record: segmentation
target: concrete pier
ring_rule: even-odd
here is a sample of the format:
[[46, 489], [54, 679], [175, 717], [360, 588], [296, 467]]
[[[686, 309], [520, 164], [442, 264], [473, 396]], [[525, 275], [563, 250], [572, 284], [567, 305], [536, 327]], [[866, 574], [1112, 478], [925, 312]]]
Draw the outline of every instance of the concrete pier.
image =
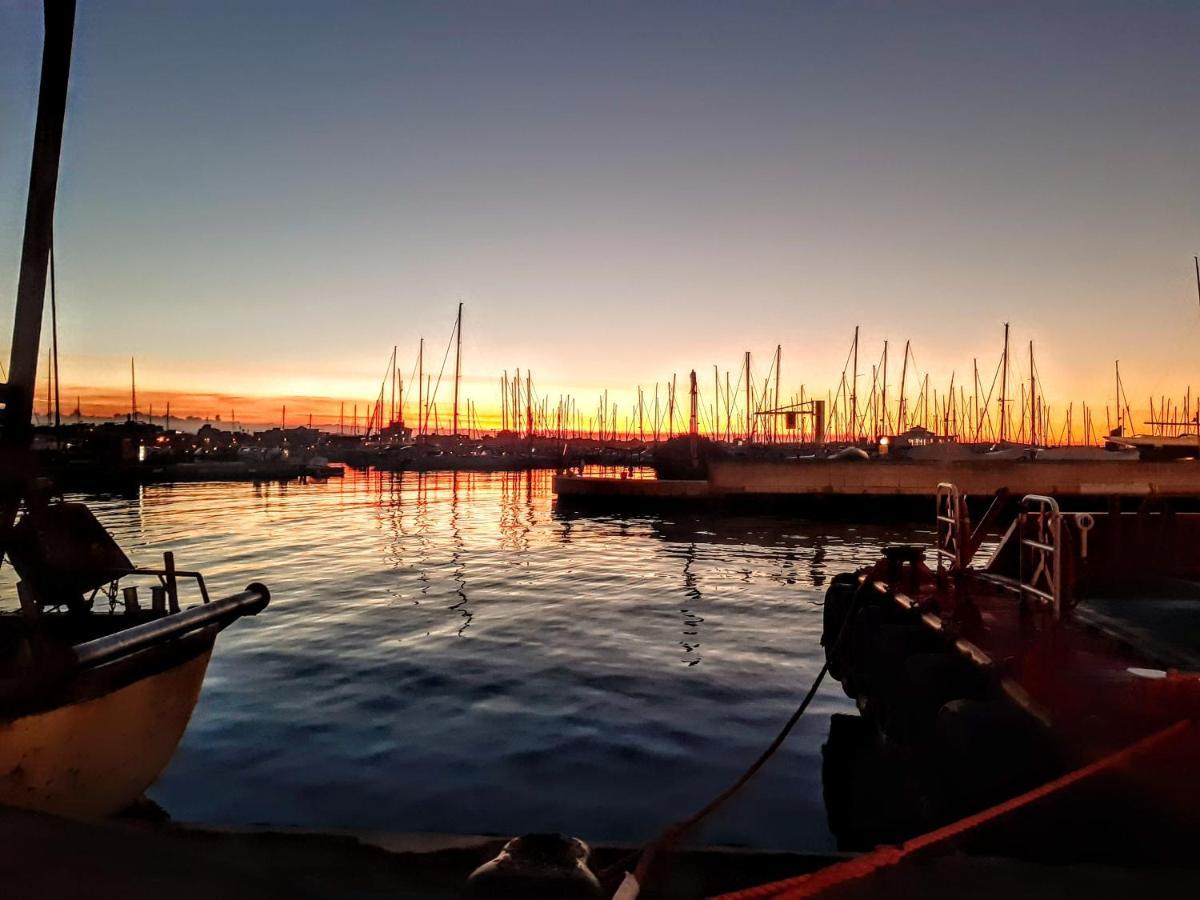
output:
[[1042, 494], [1060, 497], [1160, 496], [1165, 497], [1200, 497], [1200, 464], [1194, 461], [1146, 462], [1136, 460], [1084, 461], [974, 460], [950, 461], [868, 460], [790, 460], [766, 461], [712, 460], [709, 464], [709, 486], [712, 496], [790, 496], [933, 497], [939, 482], [952, 482], [966, 495], [987, 496], [1004, 487], [1015, 495]]
[[665, 480], [637, 478], [590, 477], [574, 475], [557, 475], [553, 483], [553, 490], [561, 498], [585, 502], [619, 501], [623, 503], [634, 504], [638, 502], [684, 502], [702, 500], [709, 496], [709, 482], [704, 480]]
[[1200, 500], [1200, 461], [1147, 462], [1136, 460], [1067, 460], [1047, 461], [1013, 460], [918, 461], [894, 459], [857, 460], [762, 460], [713, 459], [708, 462], [708, 481], [637, 479], [560, 475], [554, 479], [554, 491], [564, 502], [585, 504], [656, 505], [767, 499], [810, 500], [825, 507], [832, 501], [847, 509], [851, 500], [892, 502], [932, 500], [939, 482], [953, 482], [965, 495], [985, 499], [1004, 487], [1014, 496], [1036, 494], [1101, 501], [1111, 498], [1155, 497]]

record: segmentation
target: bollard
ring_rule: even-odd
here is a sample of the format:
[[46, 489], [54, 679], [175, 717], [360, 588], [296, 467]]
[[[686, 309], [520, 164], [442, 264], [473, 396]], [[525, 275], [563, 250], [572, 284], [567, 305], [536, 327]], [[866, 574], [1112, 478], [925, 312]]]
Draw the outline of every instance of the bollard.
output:
[[135, 612], [139, 609], [138, 596], [138, 590], [137, 586], [127, 586], [122, 589], [124, 606], [127, 613], [131, 613]]
[[586, 865], [590, 849], [579, 839], [558, 834], [532, 834], [511, 839], [495, 858], [476, 869], [469, 878], [462, 895], [465, 900], [577, 900], [603, 900], [604, 895], [596, 877]]

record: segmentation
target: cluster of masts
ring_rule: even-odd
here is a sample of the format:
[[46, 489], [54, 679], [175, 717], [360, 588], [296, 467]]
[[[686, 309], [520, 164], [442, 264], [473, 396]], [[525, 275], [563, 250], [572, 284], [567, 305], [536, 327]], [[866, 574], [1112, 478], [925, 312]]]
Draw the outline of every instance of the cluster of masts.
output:
[[859, 369], [859, 332], [856, 328], [838, 388], [830, 395], [830, 439], [848, 442], [870, 441], [918, 428], [940, 438], [966, 443], [1053, 446], [1073, 443], [1078, 439], [1087, 445], [1101, 442], [1106, 434], [1123, 430], [1132, 422], [1132, 414], [1120, 374], [1119, 361], [1115, 363], [1116, 386], [1114, 407], [1105, 406], [1102, 432], [1094, 409], [1083, 401], [1077, 414], [1073, 401], [1058, 415], [1045, 398], [1033, 342], [1028, 343], [1028, 377], [1016, 378], [1009, 325], [1005, 322], [1003, 348], [991, 374], [981, 373], [978, 359], [973, 359], [969, 384], [952, 372], [944, 390], [930, 383], [929, 374], [909, 380], [916, 363], [910, 340], [905, 342], [897, 390], [889, 398], [889, 342], [884, 340], [880, 357], [871, 365], [869, 377]]
[[[1109, 433], [1127, 433], [1133, 418], [1117, 362], [1115, 367], [1116, 407], [1105, 406], [1102, 423], [1086, 402], [1077, 410], [1072, 402], [1060, 416], [1045, 400], [1032, 341], [1028, 346], [1028, 377], [1016, 378], [1007, 323], [1004, 327], [1004, 348], [989, 378], [981, 376], [978, 360], [972, 360], [971, 381], [965, 384], [953, 371], [944, 390], [931, 383], [928, 372], [918, 379], [911, 342], [905, 341], [897, 384], [888, 340], [867, 372], [860, 361], [860, 328], [856, 328], [838, 386], [818, 397], [804, 385], [786, 397], [781, 392], [782, 346], [777, 346], [764, 375], [756, 373], [749, 350], [736, 373], [714, 366], [707, 391], [693, 370], [682, 387], [676, 374], [664, 382], [637, 386], [635, 398], [624, 410], [602, 390], [594, 406], [584, 407], [570, 394], [549, 395], [539, 392], [530, 370], [505, 371], [499, 379], [500, 417], [484, 422], [475, 401], [462, 397], [462, 304], [438, 371], [426, 371], [424, 338], [420, 338], [412, 372], [407, 380], [398, 364], [398, 347], [393, 347], [376, 399], [362, 406], [341, 402], [336, 422], [322, 425], [341, 434], [402, 442], [419, 436], [460, 435], [473, 439], [501, 433], [516, 437], [656, 442], [690, 434], [727, 442], [774, 443], [864, 443], [917, 428], [956, 442], [1053, 446], [1078, 442], [1097, 444]], [[1150, 399], [1148, 425], [1154, 434], [1177, 435], [1195, 428], [1200, 402], [1188, 389], [1179, 403], [1165, 396]], [[59, 422], [58, 391], [50, 365], [46, 405], [47, 421]], [[155, 421], [153, 406], [147, 416], [138, 412], [134, 363], [130, 361], [131, 421]], [[452, 383], [446, 371], [451, 348], [456, 356]], [[280, 427], [288, 428], [287, 406], [280, 407]], [[169, 430], [172, 412], [168, 402], [163, 422]], [[438, 399], [449, 392], [449, 411]], [[230, 409], [229, 425], [235, 424], [235, 411]]]
[[[516, 437], [656, 442], [688, 433], [728, 442], [777, 443], [868, 443], [917, 428], [940, 439], [966, 443], [1050, 446], [1079, 442], [1097, 444], [1110, 434], [1127, 433], [1133, 417], [1117, 361], [1115, 365], [1115, 403], [1103, 407], [1103, 420], [1086, 402], [1056, 411], [1045, 398], [1033, 342], [1028, 343], [1028, 374], [1018, 377], [1008, 323], [1004, 325], [1004, 346], [990, 374], [982, 374], [978, 359], [973, 360], [969, 383], [953, 372], [944, 390], [931, 383], [929, 373], [917, 378], [915, 353], [907, 340], [898, 366], [887, 340], [867, 373], [860, 359], [860, 329], [856, 327], [838, 386], [820, 396], [803, 386], [787, 396], [781, 390], [782, 346], [776, 346], [765, 374], [755, 370], [751, 353], [747, 350], [736, 373], [714, 366], [707, 391], [693, 369], [683, 386], [677, 374], [652, 386], [637, 385], [635, 399], [623, 409], [604, 391], [586, 408], [568, 393], [552, 396], [538, 391], [530, 370], [505, 370], [499, 379], [499, 417], [483, 423], [474, 400], [460, 407], [462, 304], [437, 374], [425, 371], [424, 339], [420, 340], [407, 392], [394, 347], [378, 395], [361, 421], [356, 403], [347, 422], [343, 403], [338, 432], [388, 439], [405, 439], [425, 435], [458, 434], [473, 438], [499, 433]], [[1150, 426], [1179, 429], [1194, 422], [1190, 388], [1183, 401], [1183, 420], [1165, 397], [1153, 402]], [[456, 352], [451, 411], [445, 415], [438, 402], [451, 348]]]
[[[1108, 435], [1130, 435], [1134, 418], [1116, 362], [1114, 405], [1104, 407], [1102, 428], [1097, 408], [1069, 403], [1065, 409], [1053, 409], [1045, 399], [1032, 341], [1028, 345], [1027, 376], [1016, 377], [1008, 323], [1004, 324], [1003, 350], [990, 376], [981, 374], [978, 360], [973, 358], [970, 382], [953, 373], [944, 389], [915, 374], [916, 360], [909, 340], [905, 342], [896, 385], [891, 384], [897, 368], [886, 339], [868, 374], [860, 363], [860, 328], [856, 328], [837, 387], [821, 395], [804, 386], [787, 396], [781, 394], [782, 346], [777, 346], [764, 376], [756, 373], [748, 350], [735, 373], [715, 365], [709, 394], [693, 369], [688, 376], [686, 409], [679, 403], [679, 375], [652, 386], [637, 385], [635, 399], [623, 410], [602, 390], [595, 404], [583, 406], [567, 393], [554, 397], [538, 392], [529, 370], [505, 371], [499, 380], [500, 414], [484, 422], [474, 400], [461, 397], [463, 305], [460, 301], [450, 337], [436, 374], [426, 367], [424, 338], [420, 338], [412, 371], [406, 381], [398, 363], [398, 346], [393, 348], [376, 398], [363, 406], [340, 402], [336, 432], [394, 442], [431, 435], [461, 435], [472, 439], [502, 433], [513, 437], [656, 442], [688, 433], [728, 442], [775, 443], [871, 442], [918, 428], [938, 438], [968, 443], [1049, 446], [1077, 443], [1098, 444]], [[1194, 400], [1189, 386], [1180, 402], [1166, 396], [1150, 397], [1148, 426], [1155, 435], [1178, 436], [1196, 430], [1200, 415], [1200, 397]], [[56, 345], [48, 362], [46, 421], [61, 422]], [[131, 420], [138, 420], [135, 373], [131, 359]], [[455, 351], [452, 383], [443, 390], [450, 351]], [[53, 255], [50, 259], [51, 312], [55, 315]], [[281, 408], [280, 427], [287, 428], [287, 406]], [[1197, 287], [1200, 295], [1200, 259], [1196, 259]], [[171, 427], [168, 403], [165, 427]]]

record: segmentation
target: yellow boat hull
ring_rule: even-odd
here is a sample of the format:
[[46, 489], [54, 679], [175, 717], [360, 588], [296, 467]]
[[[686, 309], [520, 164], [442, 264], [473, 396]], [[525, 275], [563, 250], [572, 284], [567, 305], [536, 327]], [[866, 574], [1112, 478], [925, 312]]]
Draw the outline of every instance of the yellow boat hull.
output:
[[212, 648], [211, 640], [206, 649], [188, 659], [96, 697], [0, 722], [0, 804], [38, 810], [76, 818], [102, 817], [123, 810], [139, 798], [167, 766], [187, 726], [199, 696]]

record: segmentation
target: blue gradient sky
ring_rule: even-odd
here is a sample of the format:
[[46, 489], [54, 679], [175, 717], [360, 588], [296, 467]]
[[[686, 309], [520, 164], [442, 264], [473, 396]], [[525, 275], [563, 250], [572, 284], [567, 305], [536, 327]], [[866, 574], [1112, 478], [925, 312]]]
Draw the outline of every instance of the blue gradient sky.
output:
[[[746, 348], [765, 358], [782, 342], [785, 386], [836, 384], [854, 325], [862, 324], [866, 372], [885, 336], [898, 346], [911, 336], [918, 363], [940, 381], [969, 372], [974, 354], [994, 365], [1005, 319], [1020, 342], [1033, 337], [1051, 401], [1111, 396], [1111, 361], [1120, 356], [1133, 398], [1200, 383], [1200, 323], [1191, 257], [1200, 247], [1200, 3], [398, 3], [119, 2], [81, 3], [58, 212], [58, 244], [65, 388], [123, 385], [132, 353], [146, 389], [369, 398], [394, 342], [407, 366], [423, 333], [439, 361], [459, 297], [467, 304], [466, 366], [480, 404], [493, 404], [500, 369], [530, 366], [546, 391], [573, 390], [584, 398], [714, 364], [734, 368]], [[0, 0], [0, 313], [9, 321], [15, 288], [41, 43], [40, 4]]]

